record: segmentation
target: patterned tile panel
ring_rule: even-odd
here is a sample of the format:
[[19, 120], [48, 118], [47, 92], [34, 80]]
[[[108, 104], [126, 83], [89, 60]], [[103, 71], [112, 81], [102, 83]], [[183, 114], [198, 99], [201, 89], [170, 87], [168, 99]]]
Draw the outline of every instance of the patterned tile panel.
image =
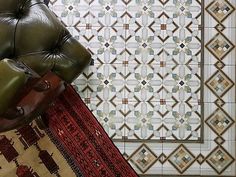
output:
[[74, 82], [74, 86], [100, 122], [125, 157], [140, 176], [188, 176], [192, 175], [213, 177], [218, 176], [236, 176], [235, 128], [236, 106], [235, 84], [236, 28], [236, 0], [117, 0], [51, 0], [50, 7], [72, 34], [77, 39], [91, 52], [93, 60], [89, 68]]

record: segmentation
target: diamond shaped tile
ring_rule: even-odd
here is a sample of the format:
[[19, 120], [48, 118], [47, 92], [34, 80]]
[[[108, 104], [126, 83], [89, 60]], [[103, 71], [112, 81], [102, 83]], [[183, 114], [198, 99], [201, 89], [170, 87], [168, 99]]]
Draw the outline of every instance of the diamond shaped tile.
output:
[[232, 80], [225, 74], [221, 71], [218, 71], [214, 73], [211, 77], [206, 83], [206, 84], [211, 91], [217, 96], [221, 96], [222, 97], [229, 89], [233, 87], [234, 84]]
[[207, 160], [206, 160], [209, 165], [219, 174], [221, 174], [229, 165], [233, 163], [234, 159], [233, 158], [223, 147], [219, 146], [217, 147], [211, 152], [207, 158]]
[[200, 153], [196, 159], [199, 164], [202, 164], [204, 161], [204, 156], [201, 154]]
[[206, 47], [217, 59], [222, 60], [234, 47], [234, 45], [223, 35], [219, 33], [209, 41], [206, 45]]
[[220, 145], [221, 143], [221, 145], [225, 142], [224, 138], [223, 138], [219, 136], [220, 137], [216, 137], [214, 140], [214, 142]]
[[223, 22], [235, 9], [232, 5], [228, 0], [215, 0], [210, 3], [206, 9], [212, 16], [215, 20], [219, 22]]
[[210, 126], [213, 131], [219, 135], [221, 135], [232, 125], [234, 121], [232, 119], [224, 110], [218, 109], [206, 120], [206, 124], [207, 122], [208, 126]]
[[130, 159], [133, 164], [137, 166], [138, 169], [144, 173], [156, 162], [157, 158], [157, 157], [153, 151], [152, 153], [152, 150], [145, 144], [144, 144], [138, 148], [131, 156], [131, 159]]
[[191, 153], [184, 145], [181, 145], [173, 151], [174, 153], [169, 157], [169, 161], [181, 174], [187, 170], [191, 165], [194, 161], [194, 157], [195, 158]]

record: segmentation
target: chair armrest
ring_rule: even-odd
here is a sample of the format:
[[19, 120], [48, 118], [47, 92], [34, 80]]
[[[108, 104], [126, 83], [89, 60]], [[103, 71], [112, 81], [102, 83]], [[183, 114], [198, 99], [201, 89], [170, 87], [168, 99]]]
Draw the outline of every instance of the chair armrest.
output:
[[[49, 72], [38, 81], [31, 89], [28, 94], [24, 96], [16, 106], [22, 109], [23, 110], [23, 114], [21, 116], [17, 117], [7, 118], [3, 116], [0, 116], [0, 132], [7, 131], [12, 129], [17, 128], [30, 122], [45, 111], [51, 103], [65, 88], [64, 81], [61, 80], [58, 76], [51, 72]], [[43, 87], [45, 82], [48, 87]]]
[[11, 103], [18, 91], [22, 89], [26, 82], [28, 78], [25, 72], [26, 71], [21, 68], [17, 67], [15, 61], [9, 59], [5, 59], [0, 61], [0, 99], [0, 115], [3, 114], [10, 105]]

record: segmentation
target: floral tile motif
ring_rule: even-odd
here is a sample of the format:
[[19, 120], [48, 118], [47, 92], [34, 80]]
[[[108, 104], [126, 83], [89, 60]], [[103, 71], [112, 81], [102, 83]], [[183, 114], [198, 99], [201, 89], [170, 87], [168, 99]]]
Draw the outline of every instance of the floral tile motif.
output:
[[192, 175], [209, 177], [222, 176], [232, 177], [236, 175], [235, 129], [236, 113], [235, 71], [236, 17], [236, 0], [117, 0], [51, 0], [50, 7], [75, 38], [83, 44], [92, 54], [92, 63], [73, 84], [76, 89], [130, 164], [140, 176], [188, 176]]

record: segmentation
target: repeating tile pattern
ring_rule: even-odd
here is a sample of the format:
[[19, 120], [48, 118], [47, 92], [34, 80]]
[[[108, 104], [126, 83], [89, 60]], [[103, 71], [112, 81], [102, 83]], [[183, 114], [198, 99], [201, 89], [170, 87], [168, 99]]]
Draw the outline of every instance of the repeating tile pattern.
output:
[[50, 7], [75, 38], [79, 41], [91, 52], [93, 60], [91, 64], [83, 74], [74, 82], [74, 86], [112, 139], [123, 154], [140, 176], [190, 175], [203, 176], [236, 176], [235, 127], [236, 108], [235, 91], [236, 21], [236, 0], [98, 0], [51, 0]]

